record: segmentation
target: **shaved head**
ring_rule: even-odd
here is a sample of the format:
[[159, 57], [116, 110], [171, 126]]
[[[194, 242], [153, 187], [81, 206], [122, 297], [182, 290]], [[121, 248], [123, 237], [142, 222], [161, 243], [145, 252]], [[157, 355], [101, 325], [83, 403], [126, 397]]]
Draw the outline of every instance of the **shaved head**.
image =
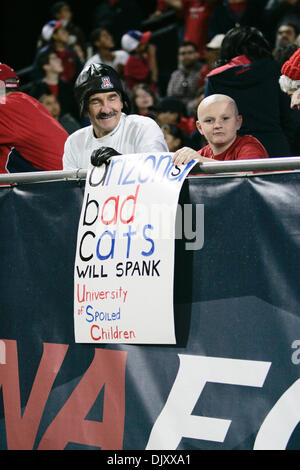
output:
[[234, 107], [234, 114], [238, 115], [238, 109], [235, 101], [230, 97], [226, 95], [222, 94], [214, 94], [209, 96], [208, 96], [202, 100], [198, 107], [197, 113], [198, 115], [198, 119], [201, 120], [201, 117], [204, 111], [206, 111], [208, 107], [212, 104], [219, 103], [227, 104]]
[[231, 97], [221, 94], [215, 94], [204, 98], [198, 107], [198, 121], [196, 121], [196, 126], [199, 132], [204, 135], [213, 152], [214, 156], [227, 150], [237, 137], [237, 132], [240, 128], [242, 123], [242, 116], [239, 115], [236, 103]]

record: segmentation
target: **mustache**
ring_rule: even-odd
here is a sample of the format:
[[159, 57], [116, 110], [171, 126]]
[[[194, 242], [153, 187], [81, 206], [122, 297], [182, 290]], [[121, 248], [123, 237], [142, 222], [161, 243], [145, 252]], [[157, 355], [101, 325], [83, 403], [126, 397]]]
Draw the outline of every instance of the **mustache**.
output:
[[112, 112], [107, 114], [105, 113], [97, 113], [99, 114], [95, 117], [98, 119], [100, 119], [109, 118], [117, 115], [117, 112]]

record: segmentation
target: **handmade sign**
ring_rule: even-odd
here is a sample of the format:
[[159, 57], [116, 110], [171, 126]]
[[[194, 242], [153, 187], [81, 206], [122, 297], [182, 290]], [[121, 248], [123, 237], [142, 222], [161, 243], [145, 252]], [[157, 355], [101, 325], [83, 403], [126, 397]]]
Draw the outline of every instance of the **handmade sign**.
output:
[[179, 194], [184, 179], [194, 165], [194, 161], [180, 167], [173, 167], [172, 155], [150, 154], [115, 156], [110, 162], [99, 167], [90, 167], [87, 174], [85, 192], [78, 232], [74, 276], [74, 313], [75, 341], [81, 343], [138, 343], [175, 344], [173, 301], [173, 286], [175, 221]]

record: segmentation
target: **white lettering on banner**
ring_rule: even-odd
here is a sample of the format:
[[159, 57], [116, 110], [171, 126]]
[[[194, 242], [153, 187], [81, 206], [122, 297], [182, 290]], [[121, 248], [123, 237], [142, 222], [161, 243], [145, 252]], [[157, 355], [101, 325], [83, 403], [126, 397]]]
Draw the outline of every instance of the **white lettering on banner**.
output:
[[2, 340], [0, 340], [0, 365], [5, 365], [6, 363], [6, 346], [4, 341]]
[[223, 442], [232, 421], [192, 415], [193, 410], [207, 382], [211, 382], [254, 387], [262, 387], [269, 370], [271, 363], [267, 362], [219, 358], [199, 356], [179, 355], [180, 365], [178, 373], [164, 408], [153, 426], [146, 450], [176, 450], [183, 437], [219, 442]]
[[298, 379], [280, 398], [268, 414], [258, 432], [253, 450], [285, 450], [289, 440], [300, 420], [300, 402], [299, 398], [300, 394], [300, 379]]

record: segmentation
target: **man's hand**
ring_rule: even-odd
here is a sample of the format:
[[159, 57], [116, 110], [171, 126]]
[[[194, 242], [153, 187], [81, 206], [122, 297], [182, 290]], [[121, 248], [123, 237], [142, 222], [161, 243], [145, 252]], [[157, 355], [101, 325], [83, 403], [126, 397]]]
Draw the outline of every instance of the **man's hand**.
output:
[[104, 163], [110, 158], [117, 155], [122, 155], [114, 149], [109, 147], [101, 147], [101, 148], [94, 150], [91, 156], [91, 162], [93, 166], [100, 166]]

